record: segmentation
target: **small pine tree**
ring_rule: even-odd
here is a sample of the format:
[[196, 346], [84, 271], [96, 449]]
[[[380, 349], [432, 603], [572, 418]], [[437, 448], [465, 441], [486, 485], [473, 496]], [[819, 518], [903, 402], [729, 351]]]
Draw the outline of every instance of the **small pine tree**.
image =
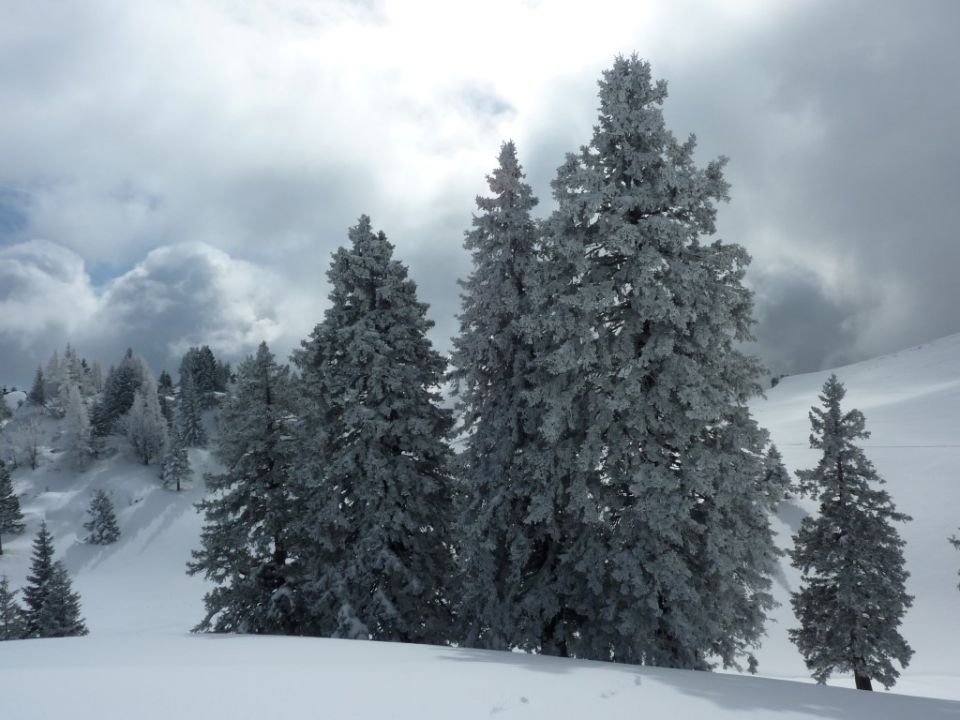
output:
[[28, 400], [33, 404], [41, 407], [45, 405], [46, 399], [44, 374], [42, 368], [38, 365], [32, 387], [28, 395]]
[[94, 455], [92, 430], [86, 407], [78, 385], [72, 382], [64, 384], [67, 394], [67, 401], [65, 417], [65, 448], [67, 457], [71, 465], [76, 469], [83, 469]]
[[33, 544], [33, 553], [30, 572], [26, 578], [27, 584], [23, 590], [24, 600], [25, 637], [40, 637], [40, 615], [49, 593], [50, 582], [53, 575], [54, 555], [53, 538], [47, 527], [46, 522], [42, 522]]
[[118, 367], [110, 369], [103, 384], [102, 395], [91, 413], [91, 421], [95, 435], [102, 437], [114, 432], [118, 420], [131, 409], [138, 390], [145, 380], [150, 374], [145, 362], [129, 348]]
[[98, 545], [106, 545], [114, 542], [120, 537], [120, 532], [112, 502], [106, 492], [102, 489], [98, 489], [91, 500], [88, 510], [91, 519], [82, 526], [89, 532], [85, 542]]
[[156, 386], [151, 376], [147, 373], [136, 393], [131, 408], [124, 417], [124, 425], [127, 437], [137, 457], [146, 465], [160, 457], [168, 439], [167, 424], [160, 409]]
[[0, 422], [9, 419], [12, 415], [12, 410], [6, 398], [6, 390], [4, 389], [0, 394]]
[[56, 638], [87, 635], [88, 631], [81, 616], [79, 595], [72, 590], [71, 582], [66, 569], [60, 561], [55, 561], [52, 566], [45, 599], [37, 617], [37, 638]]
[[771, 443], [764, 458], [761, 486], [761, 493], [766, 496], [771, 511], [775, 511], [782, 501], [791, 497], [790, 491], [792, 483], [789, 473], [783, 463], [781, 455], [775, 444]]
[[16, 600], [16, 591], [10, 590], [7, 576], [3, 574], [0, 578], [0, 641], [7, 640], [15, 640], [23, 638], [25, 630], [23, 619], [23, 612]]
[[176, 490], [178, 492], [182, 490], [183, 485], [193, 475], [182, 436], [178, 431], [173, 431], [164, 459], [162, 477], [165, 487]]
[[824, 452], [816, 468], [797, 472], [804, 486], [820, 500], [818, 516], [805, 518], [794, 540], [793, 563], [802, 573], [802, 588], [792, 596], [792, 606], [801, 626], [788, 632], [797, 646], [816, 680], [822, 684], [835, 672], [854, 672], [857, 689], [870, 690], [875, 679], [889, 689], [900, 675], [891, 662], [895, 660], [905, 668], [914, 652], [897, 630], [913, 598], [905, 592], [904, 543], [891, 523], [910, 520], [905, 514], [897, 512], [888, 493], [876, 487], [884, 483], [855, 441], [869, 437], [862, 412], [854, 410], [844, 413], [840, 406], [846, 390], [834, 374], [827, 381], [820, 396], [823, 409], [813, 407], [810, 416], [812, 427], [811, 446]]
[[179, 390], [177, 423], [179, 432], [186, 447], [202, 447], [206, 445], [207, 438], [202, 419], [202, 405], [197, 395], [193, 378], [189, 373], [181, 374], [181, 381]]
[[3, 555], [2, 538], [3, 534], [18, 534], [24, 531], [23, 517], [18, 496], [13, 491], [11, 475], [4, 461], [0, 458], [0, 555]]

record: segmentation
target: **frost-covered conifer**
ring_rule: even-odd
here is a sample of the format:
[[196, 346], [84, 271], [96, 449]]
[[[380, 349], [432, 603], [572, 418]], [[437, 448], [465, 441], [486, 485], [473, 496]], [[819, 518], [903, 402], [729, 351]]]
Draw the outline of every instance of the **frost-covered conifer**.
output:
[[544, 436], [554, 444], [536, 461], [561, 500], [560, 522], [580, 531], [558, 530], [567, 586], [558, 591], [559, 633], [579, 656], [689, 668], [736, 664], [761, 637], [776, 553], [759, 489], [765, 435], [749, 417], [745, 403], [759, 389], [760, 364], [736, 348], [750, 336], [752, 297], [741, 281], [749, 258], [741, 246], [713, 240], [717, 202], [728, 198], [720, 159], [700, 169], [694, 161], [695, 139], [678, 142], [666, 127], [661, 108], [667, 94], [664, 81], [653, 82], [648, 64], [635, 57], [618, 57], [600, 82], [600, 116], [591, 141], [562, 165], [552, 186], [558, 207], [545, 228], [543, 278], [537, 289], [545, 348], [537, 356], [546, 376], [532, 392], [544, 417]]
[[36, 622], [37, 630], [35, 637], [46, 638], [55, 638], [87, 635], [88, 631], [81, 616], [79, 595], [74, 592], [66, 569], [60, 561], [55, 561], [52, 565], [49, 580], [46, 587], [47, 593], [38, 613]]
[[61, 363], [58, 351], [54, 351], [47, 363], [44, 374], [44, 390], [46, 399], [51, 402], [56, 401], [59, 395], [59, 389], [61, 378]]
[[1, 575], [0, 580], [0, 641], [23, 639], [25, 628], [23, 620], [23, 612], [16, 600], [16, 592], [10, 589], [7, 575]]
[[101, 397], [91, 412], [91, 421], [95, 435], [100, 437], [108, 435], [113, 432], [118, 420], [129, 411], [133, 404], [135, 395], [146, 377], [150, 374], [145, 362], [133, 353], [132, 349], [128, 349], [121, 363], [115, 368], [110, 369], [105, 380]]
[[186, 373], [181, 375], [178, 400], [178, 412], [176, 420], [179, 432], [186, 447], [202, 447], [206, 445], [207, 438], [202, 419], [202, 404], [196, 392], [192, 375]]
[[897, 629], [913, 598], [905, 592], [904, 544], [892, 523], [911, 519], [896, 510], [888, 493], [878, 487], [883, 481], [855, 441], [869, 437], [862, 412], [855, 410], [845, 412], [840, 408], [846, 390], [834, 374], [827, 380], [820, 398], [823, 408], [811, 408], [811, 447], [824, 452], [816, 468], [796, 473], [820, 502], [818, 515], [804, 519], [794, 540], [793, 563], [802, 573], [802, 588], [792, 596], [792, 605], [801, 627], [788, 631], [816, 681], [823, 683], [835, 672], [853, 672], [858, 689], [870, 690], [874, 679], [889, 688], [900, 674], [891, 661], [905, 667], [914, 653]]
[[145, 372], [140, 386], [136, 392], [132, 406], [123, 419], [123, 425], [128, 439], [136, 455], [145, 465], [160, 457], [168, 439], [166, 422], [161, 412], [158, 399], [156, 385], [150, 374]]
[[32, 387], [28, 395], [28, 400], [33, 404], [40, 407], [44, 406], [46, 401], [45, 382], [42, 368], [38, 365]]
[[119, 539], [120, 531], [112, 502], [106, 492], [102, 489], [98, 489], [91, 500], [88, 510], [90, 518], [83, 526], [89, 533], [86, 539], [88, 543], [100, 545], [112, 544]]
[[33, 553], [30, 572], [26, 578], [27, 584], [23, 589], [24, 603], [24, 617], [26, 628], [25, 637], [39, 637], [40, 627], [40, 614], [48, 596], [51, 579], [53, 575], [54, 555], [53, 537], [48, 530], [46, 523], [43, 521], [33, 544]]
[[209, 346], [205, 345], [199, 348], [192, 347], [185, 354], [181, 362], [180, 371], [180, 381], [182, 386], [185, 379], [189, 377], [201, 410], [212, 407], [215, 403], [215, 393], [218, 383], [218, 364]]
[[[290, 576], [295, 569], [290, 539], [294, 518], [303, 512], [294, 494], [293, 479], [296, 445], [293, 435], [296, 403], [287, 366], [278, 365], [264, 342], [255, 355], [240, 363], [235, 391], [222, 407], [221, 431], [214, 453], [226, 471], [205, 478], [210, 494], [197, 505], [205, 514], [201, 549], [194, 551], [189, 574], [200, 573], [217, 585], [205, 597], [206, 615], [196, 629], [223, 632], [299, 634], [303, 632], [302, 610]], [[347, 545], [338, 549], [346, 553]]]
[[94, 455], [92, 431], [85, 402], [76, 383], [70, 382], [63, 384], [67, 389], [67, 401], [64, 425], [65, 451], [70, 464], [76, 469], [83, 469]]
[[170, 436], [170, 440], [164, 457], [162, 478], [166, 488], [179, 492], [192, 475], [192, 471], [184, 442], [179, 431], [173, 431]]
[[789, 473], [783, 463], [781, 454], [775, 445], [771, 443], [764, 458], [763, 465], [763, 473], [761, 490], [767, 497], [770, 509], [774, 512], [782, 501], [791, 497], [790, 491], [793, 485]]
[[3, 555], [2, 536], [6, 534], [18, 534], [23, 532], [24, 528], [23, 517], [18, 496], [14, 492], [10, 473], [4, 462], [0, 458], [0, 555]]
[[537, 442], [537, 427], [526, 395], [535, 381], [534, 344], [530, 336], [532, 303], [530, 289], [537, 261], [537, 227], [530, 214], [537, 202], [523, 176], [512, 141], [502, 145], [498, 166], [487, 179], [492, 197], [477, 197], [478, 214], [473, 217], [473, 229], [466, 234], [465, 247], [472, 252], [473, 272], [463, 285], [460, 334], [454, 341], [451, 376], [462, 414], [465, 445], [461, 460], [464, 501], [460, 510], [461, 599], [458, 605], [461, 643], [497, 649], [519, 648], [539, 649], [543, 630], [532, 619], [526, 599], [539, 597], [538, 583], [554, 573], [540, 573], [548, 556], [542, 549], [549, 540], [550, 517], [530, 517], [530, 508], [546, 502], [534, 493], [553, 495], [553, 489], [534, 483], [535, 471], [527, 462], [531, 446]]
[[303, 535], [312, 632], [323, 635], [434, 643], [445, 641], [449, 636], [450, 608], [444, 590], [453, 572], [449, 525], [452, 513], [449, 435], [452, 415], [440, 406], [439, 387], [446, 361], [433, 349], [425, 334], [432, 324], [426, 317], [427, 306], [416, 299], [416, 288], [382, 232], [375, 233], [367, 216], [349, 231], [350, 245], [335, 252], [329, 273], [331, 306], [297, 355], [308, 412], [304, 449], [310, 483], [300, 524]]

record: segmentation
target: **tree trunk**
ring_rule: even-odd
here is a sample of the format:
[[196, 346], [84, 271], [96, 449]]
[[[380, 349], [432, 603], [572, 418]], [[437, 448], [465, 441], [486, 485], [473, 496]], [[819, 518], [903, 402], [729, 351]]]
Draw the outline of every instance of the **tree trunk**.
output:
[[863, 690], [872, 691], [872, 685], [870, 677], [855, 671], [855, 678], [856, 688], [859, 690]]

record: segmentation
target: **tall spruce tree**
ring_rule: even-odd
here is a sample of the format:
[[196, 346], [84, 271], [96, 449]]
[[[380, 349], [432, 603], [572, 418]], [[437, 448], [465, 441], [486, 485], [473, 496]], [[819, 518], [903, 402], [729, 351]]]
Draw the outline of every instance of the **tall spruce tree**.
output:
[[0, 555], [3, 555], [2, 537], [6, 534], [18, 534], [23, 532], [25, 526], [19, 500], [13, 489], [11, 474], [4, 461], [0, 458]]
[[185, 373], [181, 375], [178, 399], [178, 412], [176, 418], [177, 429], [186, 447], [202, 447], [206, 445], [207, 438], [202, 419], [202, 404], [197, 394], [192, 375]]
[[46, 401], [45, 382], [42, 368], [38, 365], [32, 387], [28, 395], [28, 399], [32, 404], [43, 407]]
[[89, 519], [83, 526], [89, 533], [86, 539], [88, 543], [100, 545], [112, 544], [119, 539], [120, 533], [113, 504], [104, 489], [97, 489], [94, 494], [88, 508]]
[[884, 483], [855, 441], [869, 437], [862, 412], [855, 410], [845, 412], [840, 408], [846, 389], [834, 374], [826, 381], [820, 399], [823, 408], [812, 407], [810, 446], [824, 452], [816, 468], [797, 472], [804, 486], [811, 489], [820, 502], [818, 515], [804, 519], [794, 539], [793, 563], [802, 573], [802, 588], [792, 596], [792, 605], [801, 627], [788, 631], [816, 680], [822, 684], [835, 672], [854, 672], [857, 689], [872, 690], [872, 679], [889, 688], [900, 674], [891, 661], [895, 661], [905, 668], [914, 653], [897, 629], [913, 598], [905, 592], [904, 544], [892, 523], [911, 519], [896, 510], [888, 493], [878, 487]]
[[502, 145], [497, 167], [487, 179], [492, 196], [476, 198], [479, 211], [463, 245], [472, 252], [473, 272], [463, 285], [460, 333], [454, 340], [451, 375], [461, 411], [465, 446], [461, 459], [464, 498], [459, 511], [462, 589], [458, 610], [461, 643], [496, 649], [521, 647], [533, 650], [540, 648], [542, 629], [530, 618], [535, 617], [525, 599], [540, 596], [539, 582], [553, 573], [540, 573], [548, 556], [542, 550], [549, 542], [549, 517], [531, 517], [531, 507], [543, 504], [544, 498], [532, 496], [537, 492], [552, 495], [555, 489], [534, 484], [535, 471], [527, 461], [531, 447], [537, 443], [536, 421], [527, 394], [535, 381], [534, 342], [530, 334], [532, 305], [529, 286], [536, 274], [538, 229], [530, 214], [537, 202], [519, 164], [513, 142]]
[[23, 619], [23, 612], [16, 599], [16, 592], [10, 589], [7, 575], [0, 575], [0, 641], [23, 639], [25, 631]]
[[291, 575], [295, 568], [290, 535], [294, 519], [301, 511], [294, 494], [293, 473], [297, 450], [294, 435], [296, 401], [287, 366], [279, 366], [265, 343], [261, 344], [255, 357], [249, 357], [240, 364], [235, 391], [222, 406], [221, 431], [214, 453], [226, 472], [205, 478], [210, 494], [197, 505], [205, 514], [201, 549], [192, 552], [194, 560], [188, 565], [190, 574], [201, 573], [218, 586], [205, 595], [206, 615], [196, 629], [223, 632], [302, 634], [303, 616]]
[[438, 390], [446, 365], [425, 336], [432, 323], [426, 316], [427, 306], [417, 300], [416, 287], [382, 232], [374, 232], [367, 216], [349, 231], [350, 246], [336, 251], [328, 276], [332, 287], [330, 306], [296, 358], [301, 370], [303, 391], [309, 405], [304, 448], [310, 482], [300, 523], [306, 565], [311, 631], [323, 635], [434, 643], [446, 641], [452, 616], [444, 588], [453, 574], [450, 522], [452, 513], [451, 453], [447, 439], [452, 426], [451, 413], [441, 407]]
[[665, 126], [661, 108], [667, 94], [664, 81], [653, 82], [649, 65], [636, 57], [618, 57], [600, 82], [600, 116], [590, 144], [568, 157], [552, 184], [558, 207], [546, 226], [542, 277], [536, 289], [545, 348], [536, 355], [546, 377], [530, 394], [540, 406], [549, 446], [536, 462], [562, 499], [559, 553], [565, 565], [581, 575], [580, 583], [567, 579], [559, 597], [558, 633], [580, 656], [689, 668], [735, 665], [758, 642], [771, 600], [769, 589], [776, 554], [761, 492], [763, 434], [746, 412], [746, 401], [759, 390], [760, 364], [736, 348], [750, 337], [752, 297], [742, 282], [749, 258], [741, 246], [708, 239], [715, 231], [716, 202], [728, 199], [722, 159], [697, 168], [694, 137], [679, 143]]
[[50, 533], [44, 520], [33, 543], [33, 552], [30, 571], [26, 579], [27, 583], [23, 590], [24, 602], [24, 617], [26, 628], [25, 637], [40, 637], [40, 615], [49, 594], [51, 580], [54, 568], [54, 554], [53, 537]]
[[37, 638], [57, 638], [87, 635], [88, 631], [81, 615], [79, 595], [74, 592], [66, 569], [60, 560], [52, 564], [49, 580], [46, 587], [46, 596], [37, 616]]

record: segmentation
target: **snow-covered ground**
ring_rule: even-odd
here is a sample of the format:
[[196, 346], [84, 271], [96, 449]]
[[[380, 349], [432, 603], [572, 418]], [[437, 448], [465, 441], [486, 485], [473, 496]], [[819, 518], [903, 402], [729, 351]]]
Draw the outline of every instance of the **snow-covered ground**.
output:
[[460, 720], [499, 717], [529, 720], [675, 718], [685, 720], [739, 720], [744, 718], [905, 720], [960, 717], [960, 703], [754, 678], [574, 661], [514, 654], [371, 642], [317, 639], [228, 636], [186, 636], [152, 633], [134, 639], [116, 636], [8, 642], [0, 651], [0, 712], [5, 719], [95, 718], [101, 720], [290, 718]]
[[[960, 555], [946, 540], [960, 526], [960, 333], [893, 354], [834, 370], [846, 387], [845, 409], [859, 408], [865, 415], [870, 438], [860, 443], [883, 478], [897, 508], [913, 517], [913, 521], [899, 526], [910, 576], [906, 587], [916, 598], [904, 621], [901, 632], [916, 652], [895, 691], [960, 699], [960, 592], [957, 587]], [[815, 466], [819, 452], [809, 448], [809, 411], [831, 371], [787, 377], [752, 405], [756, 419], [770, 431], [790, 470]], [[782, 603], [767, 630], [769, 635], [759, 655], [761, 674], [780, 677], [804, 677], [804, 664], [787, 637], [786, 628], [797, 626], [789, 604], [789, 591], [797, 588], [799, 574], [785, 560], [775, 586], [776, 598]], [[787, 547], [805, 512], [814, 512], [817, 506], [810, 500], [793, 500], [782, 507], [777, 528], [781, 545]], [[836, 683], [852, 686], [852, 677]]]
[[[0, 574], [9, 575], [12, 587], [21, 587], [29, 564], [31, 541], [45, 516], [81, 597], [90, 637], [0, 643], [0, 718], [150, 718], [197, 717], [468, 718], [503, 714], [522, 718], [627, 717], [729, 718], [777, 716], [787, 718], [960, 718], [960, 704], [907, 696], [916, 695], [960, 700], [959, 554], [945, 540], [960, 524], [960, 334], [916, 348], [836, 370], [848, 389], [847, 406], [862, 409], [874, 436], [864, 443], [899, 508], [915, 518], [902, 528], [915, 603], [902, 629], [917, 654], [892, 693], [867, 693], [814, 686], [785, 630], [795, 625], [787, 598], [798, 577], [785, 559], [774, 589], [781, 604], [759, 656], [761, 675], [803, 682], [630, 667], [454, 649], [315, 639], [191, 636], [187, 632], [202, 616], [203, 581], [183, 572], [192, 548], [197, 547], [201, 521], [193, 509], [202, 484], [178, 494], [160, 488], [156, 467], [139, 465], [119, 438], [112, 443], [117, 453], [81, 475], [60, 467], [56, 421], [44, 421], [48, 440], [40, 470], [18, 469], [13, 478], [29, 523], [25, 535], [4, 538]], [[753, 407], [756, 417], [771, 432], [791, 470], [814, 465], [818, 454], [808, 448], [808, 412], [829, 372], [785, 378]], [[98, 548], [79, 542], [92, 490], [103, 487], [112, 495], [123, 535], [117, 544]], [[810, 501], [794, 501], [784, 506], [776, 525], [784, 547], [805, 512], [815, 509]], [[193, 450], [190, 458], [197, 475], [215, 467], [207, 451]], [[852, 686], [851, 679], [838, 678], [830, 684]]]

